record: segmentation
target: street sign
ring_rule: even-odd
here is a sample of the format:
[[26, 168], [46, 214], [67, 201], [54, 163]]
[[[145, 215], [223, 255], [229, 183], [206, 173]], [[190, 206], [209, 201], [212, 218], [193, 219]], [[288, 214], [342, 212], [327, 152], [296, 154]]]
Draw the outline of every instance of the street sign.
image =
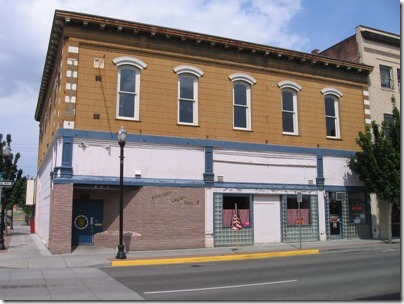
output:
[[0, 187], [10, 187], [14, 184], [13, 183], [12, 181], [2, 180], [4, 181], [0, 181]]
[[297, 194], [297, 202], [300, 203], [302, 202], [302, 192], [298, 191]]

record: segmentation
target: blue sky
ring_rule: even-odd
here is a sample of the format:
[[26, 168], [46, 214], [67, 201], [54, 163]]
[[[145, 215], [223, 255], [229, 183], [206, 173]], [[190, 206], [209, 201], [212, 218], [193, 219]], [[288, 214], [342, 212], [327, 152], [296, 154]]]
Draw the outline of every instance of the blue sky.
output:
[[400, 35], [400, 1], [396, 0], [369, 0], [365, 1], [359, 0], [339, 0], [335, 1], [329, 0], [302, 0], [302, 11], [297, 14], [289, 26], [294, 32], [302, 36], [309, 37], [309, 41], [300, 51], [309, 52], [317, 48], [323, 50], [354, 34], [356, 26], [362, 25], [382, 30]]
[[400, 17], [400, 2], [396, 0], [174, 0], [84, 0], [0, 0], [0, 25], [3, 30], [0, 33], [0, 118], [0, 134], [12, 134], [12, 148], [14, 153], [20, 152], [21, 156], [19, 163], [25, 174], [36, 178], [37, 149], [39, 124], [34, 120], [34, 116], [54, 12], [57, 9], [66, 10], [169, 27], [252, 42], [309, 53], [315, 48], [323, 50], [354, 34], [356, 26], [363, 25], [400, 35], [401, 24]]

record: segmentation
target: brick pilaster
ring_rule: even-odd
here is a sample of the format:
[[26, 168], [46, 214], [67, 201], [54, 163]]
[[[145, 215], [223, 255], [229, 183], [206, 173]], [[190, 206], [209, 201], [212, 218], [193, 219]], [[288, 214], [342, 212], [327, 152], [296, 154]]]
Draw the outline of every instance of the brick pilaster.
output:
[[53, 254], [71, 253], [72, 223], [73, 195], [73, 184], [60, 185], [54, 184], [53, 187], [50, 207], [49, 240], [49, 251]]

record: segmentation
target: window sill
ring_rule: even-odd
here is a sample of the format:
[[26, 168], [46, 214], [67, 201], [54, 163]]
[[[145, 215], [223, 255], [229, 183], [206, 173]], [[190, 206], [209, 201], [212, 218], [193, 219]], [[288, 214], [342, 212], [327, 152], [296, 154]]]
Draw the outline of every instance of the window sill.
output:
[[328, 136], [326, 137], [328, 141], [329, 140], [342, 141], [342, 138], [337, 137], [333, 137]]
[[382, 87], [380, 88], [384, 91], [393, 92], [395, 92], [395, 89], [394, 88]]
[[233, 127], [233, 131], [237, 131], [248, 132], [254, 132], [250, 129], [236, 128]]
[[296, 133], [291, 133], [283, 132], [282, 135], [289, 136], [301, 137], [300, 136], [300, 135]]
[[193, 127], [201, 127], [197, 124], [193, 124], [181, 123], [177, 123], [177, 126]]
[[116, 121], [117, 120], [129, 121], [140, 122], [140, 119], [125, 117], [116, 117]]

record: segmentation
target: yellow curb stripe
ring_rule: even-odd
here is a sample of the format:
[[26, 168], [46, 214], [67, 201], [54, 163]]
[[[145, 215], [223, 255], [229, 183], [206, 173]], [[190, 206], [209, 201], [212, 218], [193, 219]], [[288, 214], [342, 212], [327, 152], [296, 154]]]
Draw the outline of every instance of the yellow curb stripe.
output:
[[177, 264], [188, 263], [204, 263], [208, 262], [229, 261], [247, 259], [258, 259], [274, 257], [284, 257], [289, 256], [304, 255], [319, 254], [319, 249], [312, 249], [308, 250], [304, 250], [288, 251], [278, 252], [258, 253], [240, 254], [217, 256], [184, 257], [178, 258], [170, 258], [148, 259], [141, 259], [115, 260], [111, 261], [111, 266], [134, 266], [157, 265]]

